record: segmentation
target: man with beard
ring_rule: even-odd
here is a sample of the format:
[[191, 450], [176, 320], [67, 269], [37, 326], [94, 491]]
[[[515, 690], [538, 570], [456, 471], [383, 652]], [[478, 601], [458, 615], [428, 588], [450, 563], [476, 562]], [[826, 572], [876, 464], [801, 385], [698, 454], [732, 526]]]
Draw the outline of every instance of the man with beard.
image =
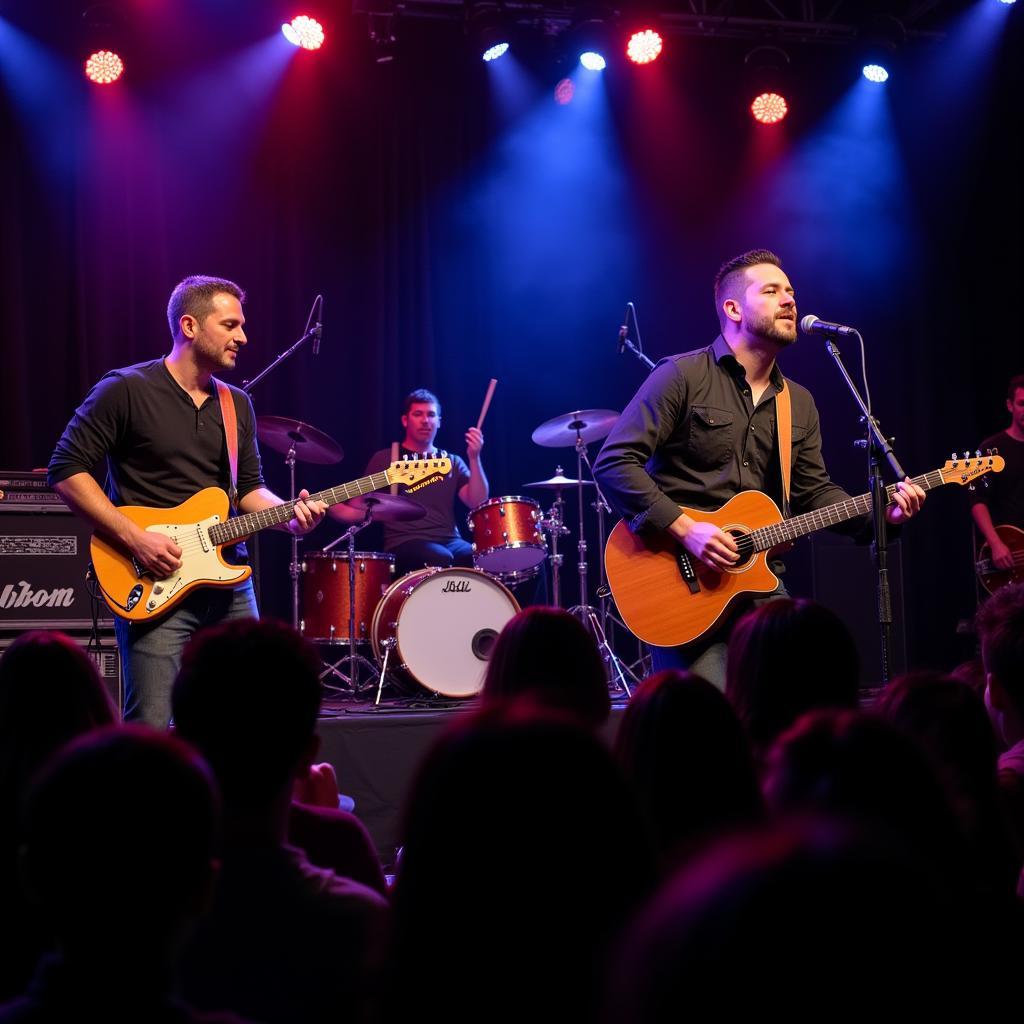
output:
[[[610, 434], [593, 468], [599, 483], [632, 530], [667, 530], [691, 555], [720, 573], [739, 559], [734, 539], [710, 523], [696, 521], [682, 512], [680, 505], [706, 510], [717, 509], [740, 491], [762, 490], [784, 509], [776, 429], [776, 397], [785, 385], [789, 392], [792, 415], [790, 507], [796, 514], [848, 499], [849, 495], [829, 479], [822, 456], [818, 413], [808, 390], [784, 378], [776, 363], [777, 355], [797, 339], [797, 313], [794, 290], [776, 255], [768, 250], [752, 250], [724, 263], [716, 277], [713, 291], [722, 333], [709, 347], [663, 359], [639, 389]], [[682, 648], [652, 648], [655, 669], [689, 668], [724, 688], [726, 643], [732, 622], [748, 606], [742, 603], [708, 635]], [[886, 515], [889, 522], [897, 525], [918, 512], [925, 492], [908, 481], [901, 482]], [[857, 534], [870, 527], [870, 518], [847, 521], [844, 532]]]

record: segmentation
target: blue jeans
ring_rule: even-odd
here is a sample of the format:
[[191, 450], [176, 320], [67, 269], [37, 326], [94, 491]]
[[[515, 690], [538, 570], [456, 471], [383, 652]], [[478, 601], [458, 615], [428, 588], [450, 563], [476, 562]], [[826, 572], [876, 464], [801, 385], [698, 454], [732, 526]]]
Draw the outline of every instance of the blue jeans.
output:
[[652, 658], [652, 667], [654, 672], [670, 669], [687, 670], [701, 676], [720, 690], [725, 691], [728, 640], [735, 622], [749, 609], [771, 600], [789, 596], [782, 581], [771, 594], [741, 604], [726, 615], [725, 619], [704, 640], [677, 647], [649, 647]]
[[140, 722], [161, 730], [166, 729], [171, 719], [171, 690], [180, 665], [183, 650], [190, 637], [201, 628], [231, 619], [258, 618], [258, 613], [252, 581], [248, 581], [238, 588], [230, 589], [202, 587], [184, 599], [173, 612], [150, 623], [137, 623], [115, 618], [115, 628], [124, 679], [124, 717], [126, 721]]

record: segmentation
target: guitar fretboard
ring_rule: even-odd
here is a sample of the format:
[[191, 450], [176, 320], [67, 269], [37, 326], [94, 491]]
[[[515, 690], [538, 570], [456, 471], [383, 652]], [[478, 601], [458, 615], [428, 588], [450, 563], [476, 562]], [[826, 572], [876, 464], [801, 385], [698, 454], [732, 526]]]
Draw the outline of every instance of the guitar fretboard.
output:
[[[856, 497], [811, 511], [753, 531], [749, 536], [754, 551], [765, 551], [797, 539], [808, 534], [849, 520], [870, 513], [872, 509], [872, 497], [869, 492]], [[946, 481], [940, 469], [912, 478], [912, 482], [926, 491], [943, 485]], [[888, 485], [885, 489], [887, 503], [891, 501], [897, 485]]]
[[[243, 537], [249, 536], [259, 531], [286, 523], [293, 518], [296, 499], [251, 513], [232, 518], [211, 528], [209, 534], [212, 541], [218, 545], [229, 543]], [[386, 470], [357, 480], [311, 494], [305, 501], [322, 501], [331, 506], [387, 486], [390, 481]]]

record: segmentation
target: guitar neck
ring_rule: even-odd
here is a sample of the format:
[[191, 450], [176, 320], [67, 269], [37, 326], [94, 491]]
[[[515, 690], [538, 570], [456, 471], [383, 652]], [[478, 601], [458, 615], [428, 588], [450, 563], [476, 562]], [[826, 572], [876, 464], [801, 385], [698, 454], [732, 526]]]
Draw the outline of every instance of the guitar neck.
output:
[[[866, 493], [856, 497], [811, 511], [753, 531], [751, 535], [755, 551], [765, 551], [812, 533], [870, 513], [873, 505], [871, 493]], [[939, 469], [911, 479], [913, 483], [927, 491], [947, 483]], [[887, 503], [892, 500], [897, 485], [888, 485], [885, 489]]]
[[[210, 537], [216, 545], [224, 544], [288, 522], [293, 518], [296, 499], [230, 519], [211, 528]], [[322, 501], [330, 506], [388, 486], [390, 482], [387, 470], [311, 494], [304, 501]]]

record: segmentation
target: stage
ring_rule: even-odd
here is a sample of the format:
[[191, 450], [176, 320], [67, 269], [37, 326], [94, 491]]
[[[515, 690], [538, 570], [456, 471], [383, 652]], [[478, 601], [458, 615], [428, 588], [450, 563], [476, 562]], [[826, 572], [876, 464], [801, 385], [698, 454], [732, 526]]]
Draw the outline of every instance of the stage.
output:
[[[339, 790], [354, 799], [356, 814], [367, 828], [386, 872], [393, 870], [399, 838], [403, 806], [419, 765], [435, 740], [450, 724], [479, 706], [478, 700], [432, 708], [415, 708], [388, 702], [376, 708], [371, 702], [349, 703], [327, 701], [317, 729], [323, 743], [317, 760], [331, 763], [337, 774]], [[624, 709], [624, 703], [615, 702], [605, 732], [608, 740], [613, 738]]]

